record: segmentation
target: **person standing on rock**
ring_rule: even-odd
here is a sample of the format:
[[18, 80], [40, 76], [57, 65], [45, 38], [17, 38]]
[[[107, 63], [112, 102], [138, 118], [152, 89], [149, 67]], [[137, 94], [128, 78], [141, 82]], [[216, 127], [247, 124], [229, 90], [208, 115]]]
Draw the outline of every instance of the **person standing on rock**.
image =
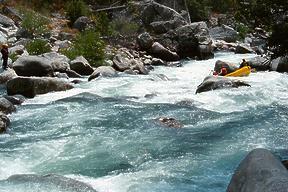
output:
[[5, 71], [7, 69], [8, 65], [8, 53], [9, 55], [8, 49], [8, 45], [7, 44], [3, 44], [2, 47], [1, 51], [3, 63], [2, 61], [2, 67]]

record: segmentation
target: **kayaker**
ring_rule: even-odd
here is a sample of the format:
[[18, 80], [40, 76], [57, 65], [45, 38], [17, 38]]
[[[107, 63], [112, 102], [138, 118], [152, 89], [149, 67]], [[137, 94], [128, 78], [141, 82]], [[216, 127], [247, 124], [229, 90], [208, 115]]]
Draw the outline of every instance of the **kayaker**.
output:
[[242, 59], [242, 63], [240, 64], [239, 69], [246, 66], [249, 66], [249, 63], [244, 59]]
[[228, 74], [227, 67], [226, 69], [223, 65], [218, 75], [223, 76], [224, 76]]

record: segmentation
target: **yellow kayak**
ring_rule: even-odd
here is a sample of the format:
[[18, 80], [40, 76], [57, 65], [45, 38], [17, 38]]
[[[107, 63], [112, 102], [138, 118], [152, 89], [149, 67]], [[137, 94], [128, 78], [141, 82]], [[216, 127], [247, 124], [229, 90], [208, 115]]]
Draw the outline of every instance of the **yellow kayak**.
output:
[[243, 67], [233, 72], [226, 75], [224, 76], [229, 77], [238, 77], [247, 76], [249, 75], [251, 71], [251, 67], [250, 66], [247, 66]]

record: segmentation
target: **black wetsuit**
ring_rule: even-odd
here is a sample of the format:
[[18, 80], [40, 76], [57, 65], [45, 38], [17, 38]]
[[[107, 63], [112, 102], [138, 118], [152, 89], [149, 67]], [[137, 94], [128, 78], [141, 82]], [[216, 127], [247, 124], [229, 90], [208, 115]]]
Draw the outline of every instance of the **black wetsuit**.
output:
[[8, 63], [8, 55], [9, 51], [8, 53], [8, 48], [2, 48], [1, 51], [3, 62], [2, 67], [4, 70], [7, 69]]

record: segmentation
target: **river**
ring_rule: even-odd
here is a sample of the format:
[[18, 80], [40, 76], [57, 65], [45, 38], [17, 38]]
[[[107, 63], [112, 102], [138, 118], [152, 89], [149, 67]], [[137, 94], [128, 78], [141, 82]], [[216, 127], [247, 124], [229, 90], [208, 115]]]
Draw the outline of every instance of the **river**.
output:
[[[72, 90], [41, 95], [27, 101], [22, 105], [17, 107], [17, 112], [10, 115], [11, 123], [8, 133], [0, 135], [0, 181], [0, 192], [39, 192], [55, 192], [60, 190], [47, 184], [28, 182], [3, 182], [9, 177], [16, 174], [36, 174], [43, 175], [53, 173], [75, 179], [88, 184], [100, 192], [192, 192], [224, 192], [234, 171], [240, 162], [250, 150], [261, 147], [269, 149], [275, 154], [282, 158], [287, 158], [288, 138], [287, 126], [288, 120], [288, 75], [275, 72], [257, 72], [241, 78], [252, 86], [246, 87], [218, 90], [195, 94], [196, 88], [210, 72], [217, 59], [239, 63], [244, 58], [248, 59], [255, 56], [250, 54], [240, 55], [229, 53], [217, 53], [214, 59], [203, 61], [186, 61], [182, 63], [184, 67], [157, 67], [149, 75], [141, 76], [121, 75], [115, 78], [105, 78], [80, 84]], [[165, 127], [156, 121], [157, 117], [173, 117], [183, 124], [183, 128], [179, 129]]]

